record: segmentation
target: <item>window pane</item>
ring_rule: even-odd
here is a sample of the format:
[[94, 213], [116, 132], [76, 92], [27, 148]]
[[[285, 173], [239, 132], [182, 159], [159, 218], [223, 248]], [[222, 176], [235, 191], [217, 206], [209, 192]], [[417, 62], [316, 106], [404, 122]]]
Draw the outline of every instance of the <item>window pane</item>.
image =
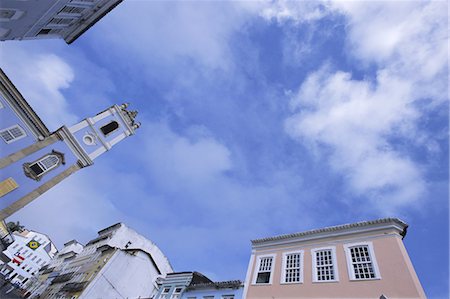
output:
[[40, 166], [36, 163], [30, 165], [30, 169], [37, 175], [39, 175], [43, 173], [44, 171], [45, 170], [40, 167], [42, 166]]
[[116, 121], [112, 121], [106, 125], [100, 128], [100, 129], [105, 136], [111, 133], [119, 127], [119, 125]]
[[270, 272], [259, 272], [257, 278], [256, 283], [269, 283], [270, 281]]

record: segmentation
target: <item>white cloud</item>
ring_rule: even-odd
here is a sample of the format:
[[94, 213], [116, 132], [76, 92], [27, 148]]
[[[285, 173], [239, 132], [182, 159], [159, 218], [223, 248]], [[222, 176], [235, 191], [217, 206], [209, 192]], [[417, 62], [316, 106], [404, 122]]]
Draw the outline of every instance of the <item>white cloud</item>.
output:
[[446, 74], [448, 58], [448, 50], [447, 5], [446, 1], [385, 1], [353, 2], [337, 1], [332, 3], [336, 12], [344, 14], [348, 21], [348, 52], [366, 64], [376, 63], [378, 67], [387, 69], [395, 75], [406, 78], [414, 84], [415, 93], [422, 97], [432, 97], [434, 101], [444, 102], [447, 97], [447, 87], [448, 83]]
[[[317, 20], [328, 14], [338, 14], [346, 17], [346, 29], [348, 33], [346, 44], [348, 58], [360, 63], [360, 71], [375, 66], [377, 71], [374, 79], [353, 79], [351, 73], [333, 70], [327, 66], [309, 75], [291, 101], [294, 114], [286, 120], [286, 130], [292, 136], [311, 146], [319, 156], [327, 152], [331, 168], [345, 177], [351, 191], [361, 197], [369, 198], [379, 210], [389, 213], [405, 205], [417, 206], [424, 197], [427, 187], [422, 166], [418, 164], [394, 143], [390, 139], [395, 138], [428, 148], [434, 152], [439, 152], [431, 137], [418, 129], [418, 123], [427, 112], [444, 103], [447, 98], [448, 77], [446, 73], [447, 53], [446, 3], [442, 1], [421, 2], [411, 1], [332, 1], [308, 3], [298, 2], [274, 2], [277, 22], [293, 21], [298, 23]], [[320, 14], [313, 13], [324, 8], [328, 11]]]
[[[192, 60], [205, 67], [227, 69], [231, 64], [228, 40], [232, 33], [242, 28], [250, 12], [254, 11], [259, 3], [205, 2], [199, 2], [194, 5], [188, 2], [179, 2], [175, 5], [171, 2], [151, 2], [147, 3], [139, 2], [125, 1], [119, 8], [108, 15], [109, 20], [107, 24], [97, 24], [95, 29], [99, 30], [100, 34], [96, 35], [97, 42], [113, 44], [115, 48], [137, 55], [142, 62], [151, 65], [161, 62], [166, 65], [178, 64], [180, 58]], [[128, 18], [131, 14], [134, 18]]]
[[390, 76], [384, 72], [379, 73], [375, 84], [364, 81], [352, 80], [351, 74], [342, 72], [330, 72], [326, 67], [310, 75], [302, 85], [298, 93], [291, 101], [293, 108], [300, 110], [286, 121], [286, 127], [289, 134], [307, 143], [312, 143], [318, 148], [325, 146], [331, 149], [330, 162], [332, 169], [345, 175], [353, 191], [361, 196], [368, 196], [380, 210], [389, 211], [408, 202], [413, 202], [422, 197], [426, 185], [419, 167], [406, 156], [396, 151], [386, 137], [398, 134], [405, 135], [398, 132], [414, 130], [416, 120], [419, 114], [413, 104], [410, 82]]
[[65, 124], [71, 124], [77, 122], [77, 117], [70, 110], [62, 91], [69, 87], [74, 78], [74, 73], [72, 68], [60, 57], [52, 53], [40, 54], [33, 53], [13, 44], [2, 45], [2, 66], [5, 72], [24, 97], [38, 114], [50, 130], [55, 130]]
[[268, 20], [275, 20], [278, 22], [292, 21], [297, 23], [310, 22], [321, 19], [329, 13], [328, 8], [328, 2], [312, 1], [303, 1], [281, 0], [282, 1], [263, 2], [263, 7], [261, 8], [260, 15], [264, 18]]
[[222, 144], [210, 136], [202, 130], [197, 130], [196, 136], [183, 136], [174, 132], [164, 123], [159, 123], [143, 122], [142, 131], [138, 133], [147, 136], [141, 156], [148, 165], [148, 169], [157, 172], [156, 176], [162, 185], [183, 182], [183, 184], [205, 184], [226, 171], [230, 170], [232, 166], [230, 155], [230, 151]]

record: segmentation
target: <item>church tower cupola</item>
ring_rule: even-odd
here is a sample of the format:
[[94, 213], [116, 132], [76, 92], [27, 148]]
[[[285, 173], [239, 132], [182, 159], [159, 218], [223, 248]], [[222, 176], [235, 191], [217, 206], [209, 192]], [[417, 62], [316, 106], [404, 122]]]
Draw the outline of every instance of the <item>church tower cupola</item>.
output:
[[90, 118], [87, 118], [69, 128], [70, 133], [71, 133], [88, 157], [88, 159], [93, 160], [105, 152], [111, 149], [113, 146], [127, 137], [135, 134], [135, 130], [140, 127], [140, 123], [136, 121], [137, 111], [128, 110], [129, 104], [125, 103], [120, 105], [114, 105], [107, 109]]

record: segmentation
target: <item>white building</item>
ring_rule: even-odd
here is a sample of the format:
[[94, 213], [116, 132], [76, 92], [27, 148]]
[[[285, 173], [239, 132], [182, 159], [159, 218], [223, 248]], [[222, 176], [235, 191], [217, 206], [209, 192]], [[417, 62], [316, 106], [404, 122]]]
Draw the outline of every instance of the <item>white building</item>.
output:
[[13, 232], [14, 242], [7, 247], [7, 249], [2, 252], [0, 259], [3, 264], [0, 272], [13, 282], [22, 285], [39, 272], [39, 269], [46, 265], [53, 259], [57, 252], [55, 245], [51, 241], [47, 235], [36, 232], [25, 230], [21, 232]]
[[[157, 279], [164, 277], [173, 270], [168, 260], [157, 246], [152, 242], [121, 223], [119, 223], [98, 232], [98, 237], [88, 242], [81, 252], [66, 257], [61, 253], [55, 262], [51, 264], [40, 272], [40, 286], [32, 286], [30, 298], [69, 298], [73, 299], [110, 298], [150, 298], [157, 290]], [[62, 249], [66, 252], [69, 250]]]
[[32, 1], [2, 0], [0, 6], [0, 40], [16, 40], [29, 39], [52, 38], [63, 38], [69, 45], [104, 16], [119, 4], [123, 0], [36, 0]]
[[[55, 257], [48, 264], [41, 268], [38, 275], [35, 275], [24, 287], [31, 296], [29, 297], [34, 297], [44, 292], [46, 288], [48, 288], [52, 282], [53, 278], [54, 278], [70, 264], [66, 261], [69, 261], [77, 256], [76, 255], [83, 251], [84, 246], [75, 240], [72, 240], [64, 244], [64, 248], [61, 249]], [[54, 271], [55, 269], [59, 269], [59, 271]]]

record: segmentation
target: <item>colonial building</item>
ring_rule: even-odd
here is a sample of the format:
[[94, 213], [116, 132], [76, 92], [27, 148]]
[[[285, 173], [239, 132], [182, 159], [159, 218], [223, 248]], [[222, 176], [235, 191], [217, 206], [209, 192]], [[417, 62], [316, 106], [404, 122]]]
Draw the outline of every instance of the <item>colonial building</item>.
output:
[[1, 219], [0, 224], [0, 251], [2, 251], [8, 247], [13, 241], [14, 243], [14, 239], [5, 221]]
[[53, 38], [62, 38], [69, 44], [75, 40], [119, 4], [123, 0], [38, 0], [30, 1], [2, 0], [0, 10], [0, 40], [15, 40], [30, 39]]
[[40, 269], [51, 261], [57, 253], [57, 249], [47, 235], [32, 231], [26, 230], [19, 232], [17, 231], [13, 232], [14, 242], [5, 249], [0, 256], [0, 273], [2, 274], [13, 283], [24, 284], [37, 274]]
[[42, 294], [50, 285], [54, 277], [58, 276], [58, 272], [53, 272], [53, 269], [59, 269], [64, 270], [68, 263], [64, 263], [72, 259], [83, 250], [84, 246], [75, 240], [72, 240], [64, 244], [64, 248], [58, 252], [58, 254], [46, 265], [40, 269], [39, 273], [30, 279], [23, 287], [27, 291], [26, 294], [28, 296], [34, 294]]
[[407, 224], [397, 218], [386, 218], [373, 221], [368, 221], [342, 225], [292, 234], [252, 240], [252, 252], [247, 273], [245, 285], [244, 298], [250, 299], [289, 298], [426, 298], [424, 292], [402, 241], [406, 234]]
[[231, 281], [215, 282], [207, 283], [193, 284], [187, 287], [185, 292], [182, 294], [181, 299], [241, 299], [243, 291], [244, 285], [240, 280]]
[[134, 134], [139, 125], [134, 121], [137, 111], [127, 111], [128, 104], [115, 105], [70, 127], [63, 126], [55, 132], [51, 133], [4, 73], [0, 69], [0, 216], [0, 220], [4, 219], [17, 211], [54, 186], [61, 181], [80, 169], [91, 165], [96, 158], [127, 137]]
[[88, 242], [82, 249], [72, 241], [66, 244], [64, 248], [54, 262], [40, 272], [42, 278], [35, 284], [29, 287], [31, 298], [63, 298], [80, 299], [103, 298], [148, 298], [157, 291], [157, 280], [164, 277], [173, 270], [168, 260], [158, 247], [152, 242], [120, 222], [98, 232], [98, 237]]
[[158, 290], [154, 296], [155, 299], [180, 299], [182, 294], [188, 286], [193, 284], [206, 283], [213, 283], [210, 279], [198, 272], [173, 272], [175, 273], [170, 273], [164, 278], [158, 280]]
[[159, 280], [159, 289], [153, 298], [158, 299], [242, 299], [243, 284], [240, 280], [221, 282], [214, 282], [199, 272], [176, 272], [174, 273], [169, 273], [166, 278]]

